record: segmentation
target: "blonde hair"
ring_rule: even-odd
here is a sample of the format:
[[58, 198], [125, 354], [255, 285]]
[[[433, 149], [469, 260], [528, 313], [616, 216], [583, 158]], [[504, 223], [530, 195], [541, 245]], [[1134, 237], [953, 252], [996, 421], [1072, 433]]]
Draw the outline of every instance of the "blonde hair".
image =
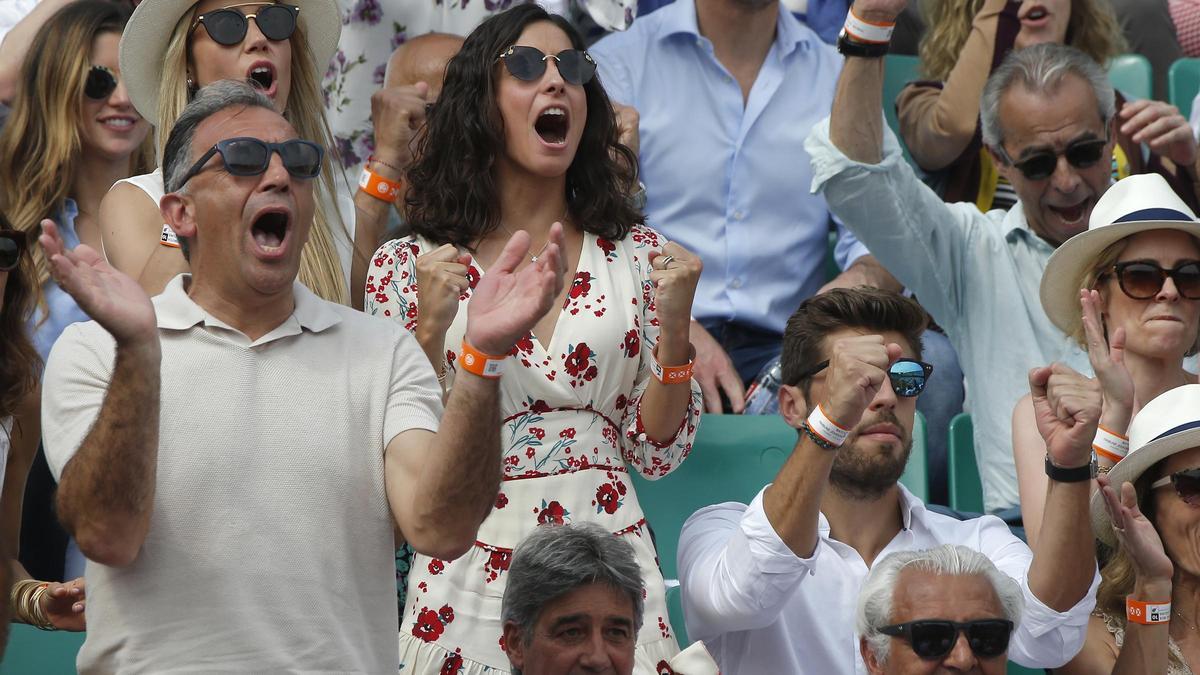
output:
[[[334, 240], [334, 231], [340, 231], [349, 238], [348, 232], [337, 205], [337, 179], [343, 175], [336, 167], [333, 137], [325, 118], [318, 68], [308, 47], [302, 24], [298, 24], [291, 38], [291, 86], [287, 108], [282, 114], [294, 127], [301, 138], [313, 140], [327, 148], [317, 189], [318, 204], [309, 238], [302, 251], [299, 281], [323, 299], [346, 305], [350, 298], [343, 270]], [[187, 48], [189, 32], [197, 8], [193, 6], [177, 22], [166, 49], [158, 100], [156, 135], [156, 156], [160, 165], [169, 131], [193, 95], [187, 84], [188, 53]]]
[[[919, 48], [922, 76], [930, 80], [944, 81], [948, 78], [973, 28], [974, 19], [984, 4], [984, 0], [921, 0], [922, 17], [932, 20], [920, 42]], [[1065, 44], [1079, 49], [1101, 65], [1106, 65], [1109, 59], [1124, 52], [1127, 48], [1120, 26], [1107, 0], [1071, 0], [1071, 13], [1066, 33]]]
[[[83, 151], [80, 129], [84, 123], [83, 108], [83, 88], [91, 63], [91, 51], [97, 37], [106, 33], [121, 34], [129, 14], [111, 3], [96, 1], [68, 5], [52, 16], [38, 32], [22, 64], [19, 87], [6, 125], [0, 135], [0, 184], [0, 207], [14, 228], [28, 232], [37, 232], [42, 219], [58, 216], [79, 174], [79, 158]], [[36, 303], [45, 310], [42, 288], [50, 278], [49, 266], [40, 245], [30, 247]], [[150, 165], [151, 149], [148, 141], [130, 155], [127, 176], [146, 171]]]

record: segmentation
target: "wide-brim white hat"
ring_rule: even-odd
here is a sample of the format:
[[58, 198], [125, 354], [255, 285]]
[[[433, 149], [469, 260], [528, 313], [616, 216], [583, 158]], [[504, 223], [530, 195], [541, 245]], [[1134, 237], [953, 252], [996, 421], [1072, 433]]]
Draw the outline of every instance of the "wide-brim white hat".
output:
[[[1117, 491], [1124, 482], [1135, 483], [1151, 466], [1176, 453], [1200, 446], [1200, 384], [1189, 384], [1167, 391], [1146, 404], [1133, 419], [1129, 429], [1130, 452], [1107, 473], [1111, 484]], [[1115, 544], [1110, 518], [1103, 501], [1103, 495], [1097, 490], [1091, 498], [1091, 519], [1096, 537], [1110, 545]]]
[[[120, 44], [119, 57], [121, 76], [133, 104], [143, 117], [153, 122], [157, 121], [158, 100], [166, 51], [173, 32], [181, 17], [197, 4], [198, 0], [143, 0], [134, 11], [124, 30]], [[287, 0], [287, 4], [299, 6], [298, 22], [306, 37], [311, 55], [318, 70], [315, 76], [320, 79], [335, 52], [340, 38], [341, 20], [335, 0]], [[230, 0], [231, 5], [244, 0]]]
[[1200, 223], [1191, 209], [1173, 190], [1161, 175], [1151, 173], [1131, 176], [1114, 183], [1098, 201], [1091, 214], [1088, 230], [1072, 237], [1058, 247], [1051, 256], [1044, 271], [1040, 287], [1041, 304], [1050, 320], [1068, 335], [1075, 334], [1081, 323], [1080, 282], [1105, 248], [1122, 239], [1140, 232], [1159, 229], [1179, 230], [1200, 238]]

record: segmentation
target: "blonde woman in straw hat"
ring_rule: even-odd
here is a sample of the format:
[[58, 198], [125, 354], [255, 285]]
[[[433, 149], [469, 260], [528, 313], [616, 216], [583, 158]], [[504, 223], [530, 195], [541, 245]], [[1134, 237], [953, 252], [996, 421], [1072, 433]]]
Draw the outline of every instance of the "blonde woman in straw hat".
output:
[[[316, 140], [327, 149], [318, 192], [320, 205], [302, 259], [299, 280], [324, 299], [344, 303], [361, 296], [367, 258], [376, 246], [391, 202], [359, 191], [353, 198], [340, 173], [332, 170], [333, 147], [319, 81], [338, 44], [341, 22], [335, 0], [289, 0], [285, 2], [242, 2], [235, 0], [146, 0], [134, 12], [121, 44], [120, 58], [133, 104], [158, 128], [157, 149], [161, 158], [167, 130], [199, 88], [222, 79], [248, 80], [260, 88], [303, 137]], [[173, 276], [188, 269], [184, 251], [158, 211], [158, 200], [163, 196], [162, 170], [118, 183], [105, 199], [100, 213], [108, 262], [137, 279], [149, 294], [157, 294]], [[368, 168], [387, 181], [398, 182], [407, 145], [410, 117], [393, 109], [377, 110], [376, 159]]]
[[[1100, 199], [1093, 212], [1088, 230], [1069, 239], [1050, 256], [1040, 289], [1041, 304], [1052, 322], [1084, 347], [1104, 391], [1104, 407], [1095, 445], [1101, 472], [1118, 462], [1127, 450], [1126, 433], [1130, 420], [1146, 402], [1173, 388], [1196, 382], [1196, 376], [1183, 369], [1184, 357], [1197, 352], [1200, 329], [1200, 222], [1160, 175], [1146, 174], [1120, 180]], [[1020, 399], [1013, 413], [1013, 438], [1023, 519], [1031, 547], [1037, 544], [1047, 485], [1044, 444], [1036, 431], [1031, 397]]]
[[1129, 431], [1131, 452], [1106, 475], [1099, 478], [1100, 488], [1092, 497], [1092, 523], [1098, 538], [1116, 550], [1103, 569], [1095, 614], [1091, 617], [1086, 642], [1078, 657], [1058, 671], [1069, 675], [1097, 673], [1185, 675], [1200, 671], [1200, 533], [1200, 385], [1191, 384], [1173, 389], [1148, 402], [1133, 420]]

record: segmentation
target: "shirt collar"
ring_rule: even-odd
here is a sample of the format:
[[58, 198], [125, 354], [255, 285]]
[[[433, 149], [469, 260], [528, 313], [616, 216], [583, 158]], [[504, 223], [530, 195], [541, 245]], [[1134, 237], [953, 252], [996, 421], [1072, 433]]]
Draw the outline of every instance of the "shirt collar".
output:
[[[926, 508], [924, 502], [909, 491], [902, 483], [898, 483], [899, 493], [899, 504], [902, 520], [902, 530], [910, 530], [914, 521], [921, 523], [925, 521]], [[820, 535], [828, 540], [831, 527], [823, 511], [819, 516], [818, 529]]]
[[1019, 200], [1009, 209], [1004, 218], [1002, 225], [1004, 229], [1006, 242], [1012, 243], [1023, 238], [1035, 246], [1041, 246], [1053, 252], [1055, 246], [1038, 235], [1030, 226], [1026, 218], [1023, 206]]
[[[678, 35], [688, 35], [698, 38], [702, 37], [699, 32], [695, 4], [695, 0], [679, 0], [659, 10], [655, 14], [663, 14], [661, 25], [660, 39], [666, 40]], [[779, 16], [777, 22], [776, 44], [784, 46], [786, 55], [802, 44], [806, 44], [817, 38], [815, 34], [797, 19], [781, 4], [779, 8]]]
[[[185, 330], [199, 324], [219, 327], [230, 330], [236, 330], [208, 313], [190, 298], [185, 288], [191, 278], [191, 274], [180, 274], [172, 279], [161, 294], [154, 299], [158, 328], [170, 330]], [[321, 332], [340, 322], [341, 318], [326, 301], [320, 299], [296, 280], [293, 285], [295, 306], [292, 314], [285, 323], [295, 321], [301, 328], [314, 332]]]

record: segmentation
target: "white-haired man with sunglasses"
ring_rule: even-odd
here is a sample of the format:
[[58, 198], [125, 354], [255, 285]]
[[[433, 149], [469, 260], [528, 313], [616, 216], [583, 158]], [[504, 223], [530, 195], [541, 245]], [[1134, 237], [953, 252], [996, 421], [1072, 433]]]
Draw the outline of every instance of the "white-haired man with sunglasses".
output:
[[[915, 301], [887, 291], [864, 288], [835, 289], [805, 301], [787, 323], [782, 354], [781, 415], [799, 434], [798, 442], [777, 477], [748, 504], [726, 503], [700, 509], [682, 527], [678, 551], [683, 604], [689, 636], [709, 644], [725, 675], [758, 675], [762, 673], [855, 673], [864, 669], [855, 636], [854, 604], [872, 563], [888, 553], [955, 544], [978, 550], [1021, 587], [1027, 616], [1013, 634], [1013, 660], [1031, 667], [1056, 667], [1068, 661], [1082, 646], [1097, 578], [1087, 511], [1091, 472], [1075, 473], [1051, 482], [1043, 528], [1047, 533], [1034, 552], [993, 515], [963, 521], [932, 511], [899, 483], [911, 449], [916, 399], [935, 372], [921, 362], [920, 336], [929, 318]], [[1059, 363], [1028, 375], [1038, 406], [1038, 426], [1056, 467], [1073, 467], [1087, 463], [1100, 414], [1100, 386]]]
[[870, 675], [920, 675], [936, 672], [975, 673], [982, 675], [1004, 675], [1007, 667], [1007, 649], [1014, 627], [1019, 623], [1024, 601], [1018, 584], [996, 568], [986, 555], [967, 547], [947, 544], [926, 550], [897, 552], [887, 555], [873, 566], [859, 597], [857, 620], [860, 653]]
[[177, 277], [151, 302], [135, 281], [111, 268], [88, 246], [66, 251], [53, 223], [44, 220], [41, 240], [55, 278], [95, 320], [70, 327], [53, 349], [44, 379], [46, 456], [59, 482], [57, 512], [87, 558], [89, 634], [77, 660], [81, 672], [161, 672], [168, 669], [232, 672], [395, 672], [398, 660], [394, 552], [397, 532], [419, 552], [451, 560], [470, 547], [495, 498], [499, 479], [498, 384], [504, 355], [549, 307], [564, 282], [558, 231], [537, 264], [512, 272], [530, 247], [526, 233], [516, 233], [473, 295], [461, 368], [467, 372], [443, 404], [440, 387], [416, 341], [395, 325], [319, 299], [295, 280], [314, 213], [314, 184], [322, 149], [298, 136], [265, 96], [243, 83], [224, 81], [204, 88], [180, 116], [165, 146], [163, 216], [187, 245], [192, 274]]
[[[1196, 144], [1181, 114], [1157, 102], [1128, 119], [1117, 117], [1113, 88], [1103, 67], [1075, 48], [1046, 43], [1011, 52], [988, 79], [980, 104], [982, 140], [997, 171], [1012, 185], [1019, 199], [1010, 210], [981, 213], [973, 203], [947, 204], [917, 178], [902, 157], [900, 146], [883, 122], [881, 94], [890, 25], [909, 0], [856, 0], [841, 46], [845, 61], [830, 117], [814, 128], [806, 143], [815, 170], [812, 188], [825, 196], [831, 209], [921, 302], [945, 330], [957, 352], [967, 384], [966, 408], [971, 412], [985, 509], [1015, 523], [1019, 498], [1012, 446], [1011, 412], [1026, 388], [1024, 373], [1033, 366], [1061, 360], [1082, 373], [1092, 373], [1085, 353], [1049, 321], [1041, 307], [1038, 288], [1047, 260], [1056, 247], [1086, 228], [1094, 205], [1111, 183], [1117, 128], [1145, 146], [1196, 161]], [[1177, 168], [1176, 183], [1190, 185], [1195, 176], [1191, 164]]]

